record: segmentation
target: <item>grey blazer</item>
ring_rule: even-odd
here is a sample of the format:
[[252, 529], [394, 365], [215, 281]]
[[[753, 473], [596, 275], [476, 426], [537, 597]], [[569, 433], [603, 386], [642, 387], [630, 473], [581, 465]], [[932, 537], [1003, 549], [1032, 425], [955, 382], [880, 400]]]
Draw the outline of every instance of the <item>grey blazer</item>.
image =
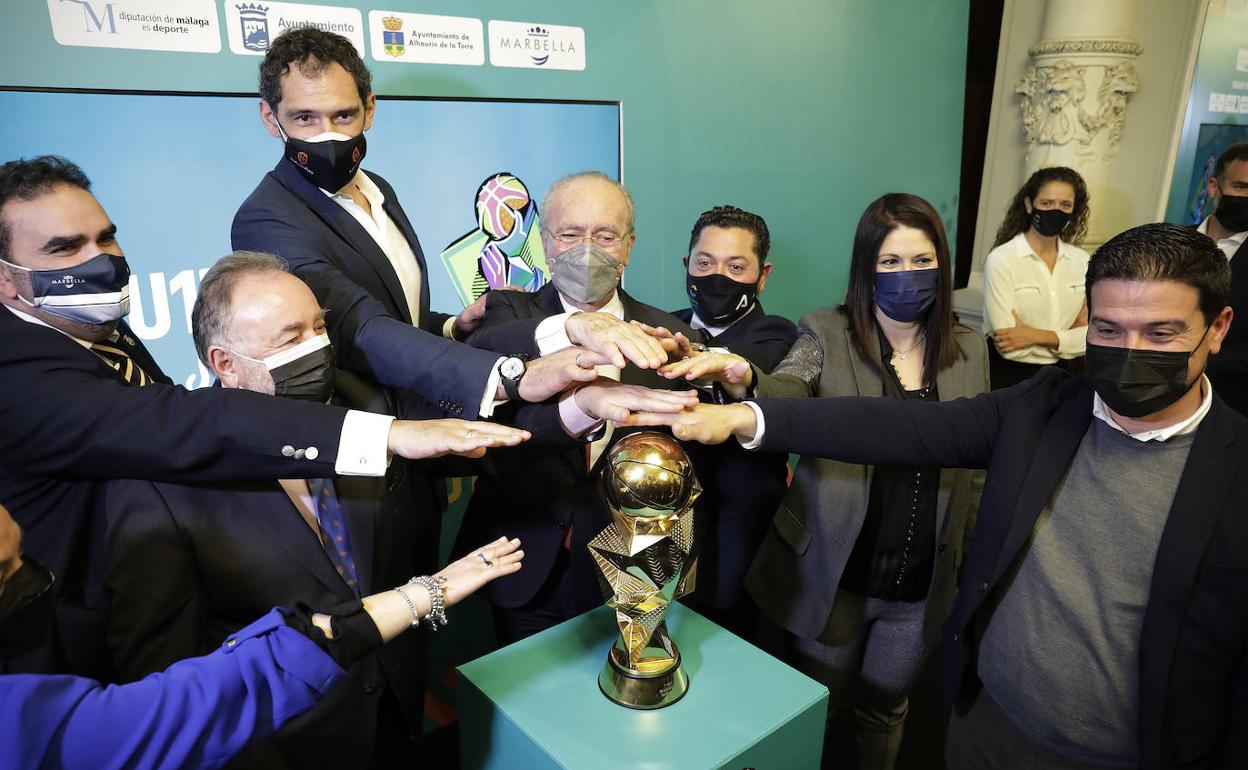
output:
[[[764, 612], [775, 622], [804, 639], [819, 639], [829, 618], [839, 582], [865, 519], [873, 468], [807, 456], [800, 459], [794, 477], [746, 579], [746, 587]], [[847, 315], [840, 307], [822, 309], [803, 316], [799, 325], [799, 338], [782, 363], [768, 376], [754, 370], [758, 397], [794, 397], [883, 396], [883, 383], [877, 371], [853, 346]], [[943, 469], [939, 476], [935, 565], [924, 620], [924, 639], [933, 646], [939, 641], [939, 627], [950, 610], [956, 590], [957, 571], [964, 550], [963, 535], [972, 531], [977, 494], [970, 470]], [[936, 375], [937, 391], [942, 402], [989, 391], [987, 349], [983, 337], [965, 326], [954, 325], [954, 339], [966, 356]]]

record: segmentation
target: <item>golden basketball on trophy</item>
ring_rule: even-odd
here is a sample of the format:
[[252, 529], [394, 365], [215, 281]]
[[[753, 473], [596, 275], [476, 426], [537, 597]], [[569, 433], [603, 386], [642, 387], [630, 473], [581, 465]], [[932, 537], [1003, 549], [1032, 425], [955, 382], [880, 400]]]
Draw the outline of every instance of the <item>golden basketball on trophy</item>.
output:
[[686, 693], [690, 682], [680, 665], [680, 652], [668, 633], [664, 620], [669, 603], [693, 590], [696, 571], [693, 505], [701, 492], [689, 457], [677, 441], [666, 434], [640, 431], [621, 438], [610, 450], [599, 481], [613, 520], [588, 546], [598, 568], [607, 605], [615, 611], [619, 634], [598, 681], [606, 697], [629, 708], [654, 709], [673, 704]]

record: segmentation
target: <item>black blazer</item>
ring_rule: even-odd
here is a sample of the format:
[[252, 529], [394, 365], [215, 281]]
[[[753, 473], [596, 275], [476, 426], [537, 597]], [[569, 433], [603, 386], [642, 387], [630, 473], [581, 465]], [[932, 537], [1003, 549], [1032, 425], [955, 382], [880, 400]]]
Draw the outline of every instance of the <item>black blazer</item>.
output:
[[[101, 634], [102, 615], [93, 609], [101, 606], [102, 511], [108, 494], [103, 481], [113, 478], [211, 482], [224, 480], [333, 475], [345, 409], [212, 388], [191, 391], [173, 386], [126, 323], [118, 324], [119, 343], [156, 382], [140, 388], [129, 385], [102, 359], [58, 331], [20, 319], [4, 308], [0, 312], [0, 497], [24, 531], [24, 549], [56, 574], [54, 644], [3, 665], [8, 672], [72, 672], [106, 677]], [[283, 447], [319, 449], [316, 458], [283, 456]]]
[[232, 248], [268, 252], [283, 257], [296, 275], [306, 282], [329, 313], [327, 319], [339, 366], [387, 386], [415, 391], [451, 416], [474, 419], [497, 358], [441, 337], [441, 328], [447, 315], [429, 312], [429, 271], [416, 235], [391, 186], [379, 176], [368, 173], [385, 196], [384, 210], [406, 236], [421, 269], [421, 318], [412, 320], [398, 277], [385, 254], [362, 226], [284, 158], [266, 175], [236, 213], [231, 230]]
[[[711, 338], [708, 345], [725, 348], [747, 359], [767, 374], [775, 368], [790, 350], [799, 333], [794, 322], [785, 317], [766, 314], [760, 302], [756, 301], [753, 308], [742, 318], [718, 335]], [[691, 307], [672, 312], [674, 316], [687, 323], [691, 322], [693, 314]]]
[[[569, 449], [528, 445], [491, 450], [492, 469], [479, 475], [461, 526], [455, 552], [460, 553], [501, 536], [520, 537], [526, 555], [523, 570], [494, 581], [483, 590], [491, 603], [505, 608], [520, 607], [533, 598], [550, 573], [563, 543], [567, 526], [572, 526], [571, 556], [578, 602], [585, 611], [601, 604], [603, 600], [587, 545], [611, 520], [598, 486], [597, 471], [601, 468], [604, 451], [592, 474], [586, 468], [585, 444], [581, 443]], [[500, 353], [538, 353], [533, 334], [540, 320], [564, 311], [553, 283], [534, 293], [502, 291], [490, 293], [484, 322], [470, 339], [470, 344], [483, 346]], [[666, 326], [674, 331], [692, 332], [684, 323], [662, 311], [639, 302], [620, 290], [625, 319]], [[682, 383], [669, 381], [650, 371], [628, 366], [621, 371], [621, 382], [667, 389], [687, 387]], [[615, 430], [614, 439], [628, 431]]]
[[1223, 342], [1220, 352], [1209, 359], [1207, 373], [1214, 386], [1215, 391], [1229, 406], [1248, 416], [1248, 240], [1236, 252], [1230, 263], [1232, 270], [1232, 282], [1229, 304], [1237, 314]]
[[[944, 703], [965, 706], [978, 693], [977, 660], [978, 644], [994, 603], [989, 600], [1013, 565], [1022, 558], [1037, 517], [1057, 489], [1091, 421], [1092, 389], [1087, 381], [1048, 367], [1018, 386], [951, 402], [928, 403], [868, 398], [760, 400], [765, 420], [764, 447], [860, 463], [900, 463], [988, 469], [971, 549], [962, 566], [961, 588], [945, 628], [942, 685]], [[1248, 756], [1248, 513], [1248, 420], [1222, 403], [1215, 393], [1213, 406], [1197, 430], [1158, 549], [1141, 636], [1138, 731], [1143, 768], [1242, 767]]]
[[[741, 598], [743, 579], [768, 531], [770, 522], [787, 488], [788, 475], [787, 454], [747, 452], [734, 441], [715, 446], [689, 446], [696, 473], [705, 491], [696, 505], [697, 529], [702, 545], [699, 558], [697, 589], [691, 598], [695, 603], [721, 608], [733, 607]], [[747, 359], [765, 373], [770, 373], [786, 355], [797, 338], [797, 326], [787, 318], [766, 314], [759, 301], [749, 312], [721, 334], [710, 338], [707, 345], [725, 348]], [[687, 324], [694, 314], [690, 307], [672, 313]]]
[[[207, 654], [247, 623], [276, 606], [294, 607], [299, 601], [325, 610], [356, 598], [332, 564], [314, 532], [276, 481], [189, 486], [133, 481], [112, 482], [107, 507], [109, 566], [107, 587], [111, 602], [107, 640], [120, 681], [134, 681], [188, 657]], [[240, 754], [230, 767], [281, 768], [366, 768], [377, 741], [379, 706], [387, 687], [399, 701], [408, 730], [420, 734], [424, 678], [421, 633], [408, 632], [353, 665], [317, 706], [288, 723], [272, 737]], [[364, 596], [403, 583], [415, 573], [419, 547], [417, 516], [411, 506], [407, 461], [393, 461], [386, 478], [336, 477], [335, 482]]]

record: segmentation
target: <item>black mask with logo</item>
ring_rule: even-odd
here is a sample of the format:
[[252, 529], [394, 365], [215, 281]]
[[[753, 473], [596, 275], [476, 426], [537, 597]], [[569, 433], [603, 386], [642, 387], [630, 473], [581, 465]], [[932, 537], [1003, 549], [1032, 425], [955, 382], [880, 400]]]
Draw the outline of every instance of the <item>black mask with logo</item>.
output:
[[1242, 196], [1230, 195], [1223, 193], [1220, 198], [1214, 214], [1222, 226], [1234, 233], [1242, 232], [1248, 230], [1248, 196]]
[[1104, 403], [1117, 414], [1130, 418], [1139, 418], [1165, 409], [1183, 397], [1196, 382], [1187, 380], [1189, 360], [1208, 334], [1208, 329], [1192, 351], [1167, 351], [1124, 348], [1087, 344], [1085, 362], [1085, 374]]
[[1060, 235], [1065, 229], [1072, 218], [1072, 213], [1063, 211], [1059, 209], [1051, 209], [1045, 210], [1033, 209], [1032, 216], [1032, 225], [1041, 236], [1052, 237]]
[[366, 153], [366, 142], [363, 132], [355, 137], [337, 139], [323, 133], [309, 140], [298, 139], [287, 135], [274, 114], [274, 119], [285, 142], [285, 158], [306, 174], [314, 184], [330, 193], [337, 192], [354, 178]]
[[686, 274], [686, 289], [692, 306], [700, 320], [709, 326], [722, 327], [737, 321], [747, 313], [755, 302], [758, 291], [758, 283], [749, 284], [736, 281], [727, 276], [717, 273], [698, 277]]

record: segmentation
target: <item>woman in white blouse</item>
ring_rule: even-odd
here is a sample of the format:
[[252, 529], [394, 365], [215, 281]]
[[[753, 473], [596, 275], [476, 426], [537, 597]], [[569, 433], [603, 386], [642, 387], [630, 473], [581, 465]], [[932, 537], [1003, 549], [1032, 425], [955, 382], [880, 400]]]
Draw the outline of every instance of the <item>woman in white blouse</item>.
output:
[[1084, 356], [1087, 319], [1085, 296], [1085, 276], [1089, 258], [1088, 253], [1070, 244], [1086, 235], [1088, 212], [1088, 193], [1084, 180], [1075, 170], [1065, 167], [1047, 167], [1034, 173], [1011, 201], [984, 267], [984, 332], [989, 338], [991, 388], [1000, 389], [1029, 379], [1041, 366], [1058, 364]]

